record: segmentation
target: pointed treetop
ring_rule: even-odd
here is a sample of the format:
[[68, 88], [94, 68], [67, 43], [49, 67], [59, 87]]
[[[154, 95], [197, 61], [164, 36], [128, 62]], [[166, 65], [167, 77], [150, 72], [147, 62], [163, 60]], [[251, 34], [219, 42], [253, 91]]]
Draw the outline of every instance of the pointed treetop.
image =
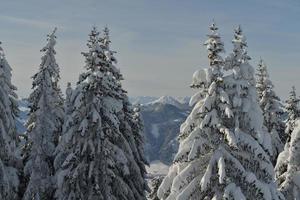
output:
[[267, 77], [268, 75], [267, 70], [267, 66], [263, 59], [260, 57], [258, 64], [258, 68], [257, 69], [258, 73], [256, 74], [260, 77], [262, 76], [266, 77], [265, 76]]
[[1, 46], [2, 42], [0, 40], [0, 59], [2, 59], [5, 55], [2, 47]]
[[[270, 81], [269, 78], [268, 69], [267, 71], [267, 66], [264, 60], [260, 57], [260, 59], [258, 63], [257, 74], [256, 72], [257, 78], [257, 87], [261, 88], [261, 92], [271, 86], [273, 87], [273, 85]], [[262, 94], [263, 93], [259, 94], [262, 95]]]
[[55, 27], [51, 34], [47, 36], [52, 37], [56, 37], [55, 34], [57, 30], [57, 27]]
[[234, 50], [233, 50], [236, 55], [240, 61], [241, 62], [246, 62], [251, 59], [249, 55], [248, 57], [247, 50], [247, 45], [246, 38], [243, 33], [242, 29], [240, 25], [238, 25], [238, 27], [234, 29], [234, 40], [233, 38], [232, 42], [234, 45]]
[[299, 100], [297, 97], [296, 93], [296, 89], [295, 86], [292, 86], [292, 90], [290, 91], [290, 95], [289, 99], [294, 100], [292, 101], [298, 102]]
[[44, 47], [39, 51], [44, 52], [45, 52], [49, 50], [50, 51], [55, 54], [56, 54], [55, 49], [54, 51], [54, 46], [56, 43], [56, 39], [55, 41], [56, 37], [55, 33], [57, 29], [56, 26], [50, 35], [49, 33], [47, 36], [47, 43], [45, 47]]
[[109, 29], [106, 25], [104, 29], [103, 30], [103, 31], [105, 35], [106, 37], [106, 35], [109, 36]]
[[[100, 34], [96, 27], [94, 26], [93, 25], [91, 32], [89, 34], [89, 38], [87, 44], [88, 47], [94, 51], [96, 51], [100, 52], [101, 50], [101, 49], [98, 43], [99, 41], [99, 34]], [[82, 53], [83, 55], [87, 55], [88, 54]]]
[[300, 113], [298, 106], [299, 101], [300, 103], [300, 99], [298, 98], [297, 97], [296, 90], [295, 86], [292, 86], [292, 90], [290, 91], [290, 95], [288, 101], [287, 99], [286, 103], [291, 104], [289, 105], [293, 107], [294, 106], [298, 113], [299, 111]]
[[56, 26], [50, 35], [49, 33], [47, 36], [48, 37], [47, 40], [48, 41], [51, 43], [55, 41], [56, 37], [55, 32], [56, 34], [57, 28]]
[[291, 94], [294, 96], [296, 96], [296, 90], [295, 86], [292, 86], [292, 89]]
[[259, 97], [260, 98], [262, 98], [262, 94], [263, 92], [266, 88], [267, 87], [266, 80], [268, 77], [267, 67], [262, 58], [260, 56], [260, 59], [258, 63], [257, 71], [256, 76], [257, 74], [257, 82], [256, 86], [258, 91]]
[[91, 37], [96, 37], [100, 34], [99, 33], [97, 29], [96, 26], [93, 26], [91, 31], [89, 35]]
[[241, 25], [237, 25], [239, 26], [236, 28], [234, 29], [236, 30], [234, 30], [236, 34], [241, 35], [242, 35], [242, 30]]
[[103, 39], [103, 43], [108, 50], [109, 50], [109, 44], [111, 43], [109, 35], [109, 30], [107, 26], [106, 25], [103, 31], [104, 35]]
[[258, 66], [263, 66], [264, 62], [261, 56], [259, 60]]
[[214, 33], [218, 30], [218, 28], [214, 20], [213, 21], [211, 25], [210, 25], [209, 29]]
[[293, 130], [294, 130], [295, 124], [295, 120], [300, 117], [300, 112], [299, 105], [300, 99], [298, 98], [297, 98], [295, 86], [293, 86], [289, 96], [287, 100], [286, 101], [286, 107], [285, 107], [287, 111], [288, 115], [288, 117], [286, 129], [285, 131], [288, 135], [289, 136], [287, 140], [288, 141], [290, 140], [290, 136]]
[[225, 52], [224, 47], [224, 45], [219, 34], [217, 32], [218, 29], [214, 21], [213, 22], [209, 28], [212, 32], [212, 33], [207, 35], [208, 37], [207, 41], [203, 44], [206, 46], [208, 52], [209, 64], [211, 66], [215, 66], [219, 69], [218, 70], [220, 69], [220, 64], [221, 66], [223, 62], [223, 58], [218, 54]]
[[242, 30], [241, 25], [238, 25], [234, 30], [234, 38], [232, 42], [235, 43], [239, 43], [239, 47], [240, 46], [239, 48], [244, 48], [247, 47], [246, 37], [243, 35], [243, 31]]

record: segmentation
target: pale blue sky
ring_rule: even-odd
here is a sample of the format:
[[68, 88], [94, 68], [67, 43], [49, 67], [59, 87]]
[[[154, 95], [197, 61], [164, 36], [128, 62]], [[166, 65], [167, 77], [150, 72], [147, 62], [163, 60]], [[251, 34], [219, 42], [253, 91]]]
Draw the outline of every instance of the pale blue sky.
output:
[[226, 53], [230, 53], [232, 49], [231, 41], [234, 27], [240, 23], [248, 39], [249, 54], [253, 59], [251, 64], [255, 67], [260, 56], [265, 59], [277, 91], [284, 99], [293, 84], [300, 90], [300, 25], [300, 0], [230, 0], [226, 1], [216, 0], [193, 0], [189, 1], [175, 0], [79, 0], [0, 0], [0, 39], [3, 43], [7, 58], [13, 69], [13, 80], [18, 89], [19, 96], [25, 97], [29, 94], [31, 86], [31, 77], [36, 71], [40, 63], [41, 55], [39, 51], [45, 43], [46, 35], [56, 26], [58, 27], [57, 38], [57, 61], [61, 68], [61, 86], [64, 90], [66, 82], [70, 81], [75, 85], [79, 74], [83, 69], [84, 60], [80, 52], [84, 51], [88, 33], [94, 24], [101, 29], [107, 24], [111, 30], [112, 48], [118, 52], [119, 67], [125, 78], [123, 84], [131, 96], [145, 95], [154, 96], [168, 95], [179, 96], [191, 95], [194, 91], [189, 86], [193, 72], [198, 69], [207, 66], [206, 52], [203, 43], [208, 32], [208, 25], [215, 19], [226, 46]]

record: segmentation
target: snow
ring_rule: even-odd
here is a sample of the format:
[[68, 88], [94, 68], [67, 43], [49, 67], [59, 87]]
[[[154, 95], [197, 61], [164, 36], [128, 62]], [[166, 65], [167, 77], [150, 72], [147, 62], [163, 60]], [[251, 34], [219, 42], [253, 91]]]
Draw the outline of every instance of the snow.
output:
[[[172, 200], [177, 199], [219, 199], [223, 197], [227, 199], [241, 200], [258, 198], [269, 199], [279, 199], [282, 195], [277, 190], [274, 177], [274, 169], [269, 156], [272, 152], [272, 146], [270, 134], [265, 131], [262, 112], [257, 100], [253, 67], [247, 62], [250, 58], [247, 54], [247, 44], [240, 26], [235, 31], [233, 42], [234, 50], [226, 59], [224, 63], [220, 53], [224, 52], [224, 47], [219, 34], [217, 33], [218, 29], [214, 23], [210, 26], [211, 31], [205, 44], [208, 51], [209, 68], [196, 71], [193, 75], [191, 87], [197, 89], [197, 93], [191, 98], [190, 103], [194, 107], [184, 123], [180, 126], [179, 150], [169, 171], [157, 192], [160, 199]], [[220, 184], [228, 187], [213, 187]], [[223, 70], [227, 70], [225, 76]]]
[[198, 87], [205, 85], [206, 85], [211, 82], [211, 77], [212, 73], [211, 69], [201, 69], [194, 72], [192, 79], [192, 84], [190, 85]]
[[300, 162], [300, 155], [299, 151], [300, 147], [300, 118], [298, 118], [295, 122], [295, 126], [293, 132], [291, 133], [291, 137], [289, 142], [285, 145], [284, 151], [279, 154], [278, 159], [275, 170], [276, 170], [276, 177], [279, 184], [279, 188], [285, 195], [287, 199], [298, 199], [300, 194], [300, 168], [299, 170]]
[[156, 161], [152, 161], [149, 165], [150, 166], [146, 166], [147, 174], [148, 172], [148, 177], [151, 177], [160, 175], [164, 175], [164, 176], [168, 174], [169, 166], [165, 164], [158, 160], [154, 160]]
[[300, 187], [300, 171], [298, 171], [294, 174], [293, 179], [294, 183], [296, 184], [299, 189]]
[[158, 124], [152, 124], [151, 129], [151, 133], [153, 136], [153, 137], [157, 139], [158, 137], [159, 139], [160, 134], [159, 130], [158, 126], [159, 128]]
[[234, 183], [231, 183], [225, 187], [225, 191], [223, 197], [227, 199], [230, 199], [231, 195], [232, 196], [234, 200], [246, 200], [246, 198], [242, 192], [239, 186], [238, 188]]
[[27, 130], [28, 140], [26, 140], [26, 146], [22, 148], [22, 153], [26, 169], [24, 175], [28, 181], [24, 190], [25, 191], [23, 197], [24, 200], [30, 200], [34, 196], [38, 196], [43, 199], [51, 199], [54, 197], [51, 193], [55, 188], [55, 184], [52, 184], [53, 174], [53, 163], [48, 161], [54, 159], [54, 152], [61, 133], [60, 131], [63, 123], [64, 114], [62, 94], [58, 83], [60, 75], [59, 74], [59, 68], [55, 58], [56, 52], [55, 50], [56, 38], [55, 34], [56, 28], [52, 33], [47, 36], [47, 42], [41, 51], [43, 53], [38, 72], [33, 75], [32, 92], [29, 97], [28, 100], [30, 107], [29, 117], [27, 125]]
[[158, 99], [147, 104], [167, 104], [172, 105], [178, 108], [182, 108], [183, 106], [183, 104], [179, 102], [179, 101], [174, 98], [170, 96], [163, 96]]
[[[69, 119], [64, 123], [62, 136], [59, 144], [55, 152], [55, 162], [56, 177], [63, 175], [69, 176], [66, 178], [57, 178], [61, 187], [56, 187], [55, 196], [58, 199], [83, 199], [82, 194], [87, 195], [83, 198], [90, 199], [145, 199], [145, 190], [147, 190], [147, 186], [145, 178], [146, 172], [145, 165], [147, 162], [143, 153], [144, 152], [143, 145], [144, 141], [143, 134], [144, 129], [139, 108], [133, 108], [129, 102], [127, 95], [121, 84], [122, 76], [115, 65], [116, 61], [113, 54], [116, 52], [109, 50], [109, 45], [110, 41], [107, 28], [104, 29], [104, 37], [100, 37], [95, 27], [89, 35], [88, 45], [88, 51], [83, 54], [85, 58], [85, 67], [86, 71], [81, 74], [75, 88], [67, 93], [67, 98], [69, 102], [66, 119]], [[80, 185], [80, 187], [71, 187], [75, 185]], [[86, 181], [83, 185], [82, 180]]]
[[220, 157], [218, 161], [218, 169], [219, 179], [219, 183], [222, 184], [224, 183], [224, 179], [226, 175], [225, 168], [225, 162], [223, 157]]
[[20, 106], [19, 109], [21, 112], [27, 112], [31, 110], [27, 107]]
[[[198, 90], [190, 99], [190, 105], [195, 106], [180, 129], [179, 149], [171, 166], [166, 165], [162, 161], [156, 160], [145, 166], [147, 162], [143, 155], [144, 129], [139, 107], [133, 109], [121, 84], [122, 77], [116, 65], [115, 52], [109, 49], [110, 40], [107, 27], [101, 39], [93, 28], [88, 42], [89, 52], [83, 54], [86, 59], [86, 71], [82, 73], [74, 91], [69, 84], [63, 112], [61, 93], [57, 84], [59, 79], [59, 68], [55, 61], [55, 30], [48, 37], [39, 71], [33, 78], [33, 91], [29, 98], [31, 109], [24, 106], [19, 107], [20, 111], [30, 113], [27, 129], [28, 137], [27, 146], [24, 150], [24, 175], [19, 181], [19, 158], [16, 149], [14, 102], [16, 98], [14, 86], [10, 83], [11, 69], [4, 57], [3, 50], [0, 46], [0, 74], [1, 88], [0, 106], [4, 111], [0, 117], [0, 135], [3, 140], [0, 149], [8, 155], [0, 160], [0, 196], [10, 194], [9, 199], [16, 199], [19, 185], [21, 180], [26, 179], [24, 200], [34, 198], [53, 199], [39, 191], [50, 191], [61, 199], [79, 199], [81, 194], [86, 194], [88, 199], [97, 197], [105, 199], [109, 196], [113, 199], [144, 199], [146, 187], [145, 176], [149, 179], [161, 176], [165, 177], [158, 189], [158, 197], [163, 200], [212, 199], [227, 199], [242, 200], [258, 198], [280, 200], [284, 199], [283, 194], [289, 199], [298, 199], [300, 194], [300, 136], [299, 101], [293, 88], [286, 107], [288, 118], [286, 122], [286, 136], [283, 136], [283, 124], [279, 115], [282, 110], [280, 101], [273, 90], [273, 86], [267, 75], [267, 71], [263, 71], [263, 80], [255, 85], [253, 67], [247, 62], [250, 58], [247, 54], [247, 43], [240, 26], [235, 31], [233, 42], [234, 51], [227, 56], [224, 63], [221, 53], [225, 50], [215, 23], [210, 26], [211, 31], [205, 44], [208, 51], [209, 68], [197, 70], [193, 75], [191, 87]], [[148, 104], [168, 104], [180, 108], [185, 103], [169, 96], [162, 96]], [[151, 125], [150, 132], [155, 139], [159, 139], [161, 135], [158, 123]], [[53, 167], [56, 171], [55, 177], [51, 176]], [[52, 178], [56, 178], [56, 187], [52, 182]], [[273, 166], [278, 155], [275, 171]], [[56, 155], [53, 166], [49, 160], [53, 160]], [[283, 150], [283, 140], [287, 141]], [[52, 105], [60, 105], [59, 109]], [[173, 119], [175, 123], [181, 119]], [[74, 189], [74, 185], [81, 186]]]
[[157, 97], [147, 96], [132, 96], [134, 97], [129, 97], [130, 101], [133, 105], [140, 104], [142, 105], [147, 104], [154, 101], [158, 99]]

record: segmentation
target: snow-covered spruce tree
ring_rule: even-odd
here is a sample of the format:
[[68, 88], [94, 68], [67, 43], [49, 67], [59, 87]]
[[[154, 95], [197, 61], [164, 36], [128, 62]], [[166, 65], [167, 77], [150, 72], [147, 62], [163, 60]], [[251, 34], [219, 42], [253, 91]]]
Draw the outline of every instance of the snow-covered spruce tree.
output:
[[17, 96], [15, 92], [16, 88], [11, 82], [12, 73], [11, 72], [12, 70], [5, 57], [4, 52], [0, 45], [0, 111], [1, 112], [0, 119], [0, 199], [7, 200], [18, 199], [19, 175], [20, 170], [21, 166], [21, 161], [17, 149], [18, 140], [15, 122], [18, 111]]
[[[133, 108], [129, 100], [126, 91], [122, 89], [121, 83], [120, 81], [124, 79], [119, 69], [114, 65], [117, 63], [117, 59], [113, 56], [116, 52], [110, 49], [110, 45], [111, 41], [109, 35], [109, 30], [106, 26], [103, 31], [104, 36], [100, 38], [101, 47], [104, 49], [104, 53], [106, 57], [106, 61], [108, 62], [109, 66], [108, 71], [112, 73], [117, 80], [117, 87], [121, 94], [122, 98], [123, 110], [124, 114], [121, 112], [117, 114], [118, 118], [120, 122], [120, 130], [124, 135], [125, 138], [127, 138], [129, 144], [133, 155], [134, 160], [131, 160], [130, 163], [134, 164], [133, 169], [134, 173], [132, 173], [133, 175], [137, 173], [140, 179], [138, 182], [141, 184], [135, 186], [139, 188], [138, 190], [143, 190], [141, 188], [148, 189], [148, 187], [145, 188], [146, 185], [141, 183], [144, 181], [146, 172], [145, 164], [148, 164], [144, 154], [144, 123], [141, 116], [140, 111], [140, 105], [135, 105]], [[136, 177], [130, 177], [130, 179], [134, 179]], [[124, 150], [128, 147], [123, 147]]]
[[272, 162], [275, 166], [278, 155], [283, 149], [285, 142], [286, 138], [285, 129], [284, 116], [283, 118], [284, 112], [283, 107], [281, 103], [280, 98], [275, 94], [274, 87], [269, 77], [266, 65], [261, 58], [258, 65], [257, 74], [257, 78], [256, 87], [259, 97], [259, 103], [261, 108], [263, 112], [264, 120], [264, 124], [268, 131], [271, 135], [273, 152], [272, 153]]
[[[205, 43], [207, 48], [210, 68], [202, 70], [196, 71], [193, 76], [192, 88], [197, 88], [200, 90], [190, 99], [190, 105], [195, 105], [191, 113], [181, 127], [179, 139], [180, 144], [178, 152], [174, 159], [173, 164], [170, 168], [168, 174], [163, 181], [158, 191], [158, 198], [171, 200], [176, 199], [199, 199], [212, 198], [215, 194], [209, 187], [210, 175], [205, 173], [206, 169], [211, 172], [212, 168], [211, 164], [214, 164], [224, 150], [221, 144], [225, 141], [220, 139], [226, 135], [230, 137], [229, 129], [225, 125], [225, 120], [232, 117], [233, 114], [231, 108], [228, 95], [224, 90], [224, 86], [222, 69], [223, 65], [223, 59], [219, 54], [224, 52], [222, 40], [217, 32], [218, 29], [214, 23], [210, 27], [212, 33], [208, 35], [208, 39]], [[218, 185], [215, 185], [217, 190], [219, 190]], [[220, 162], [224, 162], [224, 158], [222, 158]]]
[[54, 169], [53, 165], [54, 157], [54, 152], [57, 145], [64, 117], [63, 102], [61, 91], [58, 85], [59, 77], [59, 67], [56, 62], [55, 57], [56, 52], [55, 52], [54, 47], [56, 43], [55, 29], [48, 37], [46, 46], [41, 51], [43, 54], [38, 72], [33, 77], [32, 92], [29, 97], [30, 109], [29, 118], [27, 124], [28, 141], [24, 149], [24, 161], [26, 164], [24, 169], [24, 173], [28, 180], [25, 192], [23, 198], [24, 200], [41, 199], [53, 199], [54, 189]]
[[[233, 53], [226, 58], [225, 65], [225, 70], [232, 70], [233, 74], [226, 77], [225, 81], [229, 89], [228, 90], [233, 107], [234, 119], [234, 133], [237, 143], [237, 148], [231, 152], [247, 172], [244, 175], [244, 187], [241, 187], [243, 194], [246, 199], [251, 199], [255, 198], [260, 199], [284, 199], [283, 195], [277, 191], [277, 186], [275, 182], [274, 169], [271, 162], [274, 151], [272, 143], [277, 146], [276, 141], [280, 140], [278, 137], [273, 139], [264, 125], [262, 112], [257, 101], [254, 73], [254, 68], [247, 62], [251, 59], [247, 54], [247, 45], [246, 38], [243, 34], [240, 25], [235, 30], [234, 38], [232, 42], [234, 46]], [[265, 98], [275, 94], [268, 90], [268, 89], [272, 89], [271, 85], [266, 85], [267, 91], [262, 91], [263, 105], [265, 105]]]
[[299, 152], [300, 146], [300, 119], [296, 119], [294, 124], [294, 128], [290, 139], [286, 145], [284, 151], [279, 154], [277, 164], [275, 169], [276, 173], [277, 181], [279, 182], [279, 186], [280, 191], [284, 194], [287, 200], [300, 200], [300, 150]]
[[267, 71], [266, 66], [262, 59], [260, 59], [257, 70], [256, 77], [257, 75], [256, 82], [256, 87], [259, 101], [262, 99], [263, 93], [266, 89], [267, 87], [265, 80], [267, 76], [268, 78], [268, 74]]
[[87, 45], [89, 49], [87, 53], [82, 53], [85, 57], [85, 64], [86, 71], [80, 75], [79, 80], [76, 87], [73, 91], [70, 99], [73, 109], [70, 122], [64, 124], [62, 138], [56, 152], [55, 166], [57, 170], [57, 183], [56, 198], [60, 200], [70, 199], [103, 200], [135, 199], [140, 200], [145, 199], [145, 192], [146, 184], [144, 178], [145, 173], [144, 166], [140, 166], [141, 161], [136, 153], [138, 148], [130, 124], [125, 120], [127, 116], [124, 105], [125, 100], [125, 92], [121, 86], [120, 79], [121, 75], [113, 64], [115, 60], [107, 44], [108, 38], [99, 38], [99, 34], [94, 27], [89, 35], [89, 39]]
[[249, 57], [245, 49], [246, 43], [240, 28], [235, 30], [234, 51], [226, 60], [226, 69], [234, 72], [224, 78], [222, 71], [224, 61], [219, 54], [223, 49], [223, 44], [220, 40], [215, 23], [210, 27], [212, 31], [206, 44], [209, 54], [210, 68], [198, 71], [194, 74], [192, 86], [201, 90], [192, 97], [190, 104], [196, 104], [185, 123], [181, 126], [180, 147], [173, 164], [158, 191], [158, 197], [162, 199], [175, 200], [206, 199], [285, 199], [278, 191], [274, 179], [274, 169], [267, 152], [271, 151], [271, 142], [270, 135], [262, 130], [263, 126], [263, 117], [257, 101], [253, 68], [248, 63]]
[[285, 109], [288, 115], [288, 120], [287, 118], [286, 124], [285, 133], [287, 137], [286, 142], [289, 142], [291, 133], [293, 132], [295, 125], [295, 120], [300, 117], [300, 111], [298, 105], [300, 101], [296, 94], [296, 90], [294, 86], [293, 86], [289, 96], [288, 100], [286, 100], [286, 104]]

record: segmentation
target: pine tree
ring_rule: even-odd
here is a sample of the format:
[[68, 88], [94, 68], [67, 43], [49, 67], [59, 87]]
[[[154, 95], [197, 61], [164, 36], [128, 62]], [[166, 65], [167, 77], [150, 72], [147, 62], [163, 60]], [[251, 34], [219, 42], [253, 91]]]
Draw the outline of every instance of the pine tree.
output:
[[[242, 181], [238, 179], [234, 187], [228, 190], [227, 198], [240, 199], [244, 198], [249, 199], [257, 198], [258, 199], [284, 199], [283, 195], [277, 191], [277, 187], [274, 181], [274, 169], [271, 162], [271, 157], [273, 153], [272, 139], [263, 123], [263, 114], [257, 101], [254, 73], [254, 69], [249, 63], [250, 58], [247, 53], [247, 45], [246, 38], [243, 34], [241, 27], [239, 25], [235, 30], [234, 38], [232, 42], [234, 46], [233, 53], [226, 58], [225, 65], [226, 70], [232, 70], [233, 74], [228, 76], [225, 81], [227, 85], [233, 107], [234, 121], [233, 131], [237, 141], [237, 149], [233, 149], [232, 154], [238, 161], [237, 166], [240, 164], [244, 169]], [[241, 190], [243, 195], [236, 197], [235, 194], [236, 189]], [[266, 96], [265, 91], [262, 91], [262, 97]]]
[[278, 155], [283, 149], [286, 138], [285, 130], [284, 117], [283, 118], [284, 113], [280, 99], [276, 94], [274, 90], [274, 87], [269, 77], [266, 64], [265, 64], [262, 59], [259, 62], [257, 73], [257, 79], [256, 88], [259, 95], [259, 100], [260, 106], [263, 112], [264, 120], [264, 124], [268, 131], [271, 135], [273, 151], [272, 154], [272, 161], [275, 166]]
[[18, 140], [15, 121], [18, 113], [17, 95], [15, 94], [16, 88], [11, 82], [12, 72], [11, 74], [12, 69], [8, 63], [5, 57], [4, 52], [0, 45], [0, 111], [1, 112], [0, 119], [0, 199], [7, 200], [18, 199], [19, 177], [21, 165], [20, 158], [17, 150]]
[[262, 59], [260, 59], [257, 70], [256, 76], [257, 76], [256, 82], [256, 86], [259, 102], [262, 99], [263, 93], [266, 89], [267, 86], [265, 81], [266, 77], [268, 77], [266, 66]]
[[224, 86], [222, 69], [223, 65], [223, 59], [220, 54], [224, 52], [223, 43], [217, 31], [218, 29], [214, 23], [209, 27], [212, 33], [208, 35], [208, 39], [205, 43], [208, 51], [209, 65], [210, 67], [207, 69], [196, 71], [193, 76], [193, 82], [191, 86], [200, 90], [190, 99], [190, 105], [195, 105], [191, 113], [186, 120], [181, 126], [179, 140], [180, 144], [178, 152], [174, 159], [173, 164], [170, 168], [168, 174], [163, 181], [158, 191], [158, 197], [161, 199], [199, 199], [212, 198], [214, 194], [208, 187], [210, 177], [203, 178], [206, 170], [208, 164], [213, 162], [223, 149], [220, 144], [224, 141], [219, 139], [224, 137], [226, 131], [229, 140], [230, 135], [224, 121], [232, 116], [232, 112], [230, 107], [228, 94], [223, 89]]
[[300, 101], [296, 94], [296, 90], [294, 86], [293, 86], [288, 100], [286, 100], [286, 106], [285, 108], [288, 115], [288, 118], [286, 124], [285, 132], [287, 136], [286, 142], [289, 142], [291, 133], [293, 132], [295, 125], [295, 120], [300, 117], [300, 111], [298, 105]]
[[298, 119], [294, 122], [294, 127], [290, 140], [286, 145], [284, 151], [280, 153], [278, 159], [277, 164], [275, 169], [276, 171], [276, 175], [280, 190], [285, 196], [287, 200], [291, 199], [296, 200], [300, 200], [300, 150], [299, 152], [300, 146], [300, 120]]
[[[144, 152], [144, 123], [141, 116], [140, 111], [140, 105], [132, 106], [127, 95], [127, 91], [123, 90], [120, 81], [124, 79], [119, 69], [114, 65], [117, 63], [117, 59], [113, 56], [116, 52], [110, 49], [110, 44], [111, 42], [109, 34], [109, 30], [106, 26], [103, 31], [104, 35], [103, 38], [100, 38], [101, 46], [104, 50], [104, 54], [109, 65], [109, 70], [114, 76], [118, 80], [117, 85], [122, 97], [123, 110], [124, 114], [120, 113], [117, 115], [120, 122], [120, 130], [124, 135], [125, 138], [127, 138], [129, 144], [133, 155], [130, 162], [135, 164], [132, 170], [134, 171], [133, 175], [138, 173], [140, 179], [136, 182], [135, 186], [139, 192], [149, 188], [145, 186], [146, 183], [143, 184], [145, 177], [146, 171], [145, 167], [148, 163], [145, 157]], [[133, 179], [137, 178], [133, 176], [128, 179]], [[124, 147], [125, 150], [127, 147]]]
[[[245, 38], [240, 27], [235, 30], [234, 51], [224, 62], [219, 54], [223, 49], [223, 45], [217, 32], [217, 28], [214, 23], [210, 28], [212, 33], [206, 43], [210, 61], [210, 68], [196, 72], [193, 77], [193, 86], [201, 90], [192, 97], [190, 104], [196, 104], [185, 123], [181, 126], [180, 147], [173, 164], [158, 191], [159, 199], [177, 200], [196, 199], [234, 199], [238, 200], [245, 199], [285, 199], [278, 191], [274, 179], [274, 170], [268, 154], [271, 150], [271, 142], [270, 135], [263, 131], [263, 117], [257, 101], [253, 68], [247, 61], [251, 58], [247, 55]], [[223, 67], [231, 74], [225, 77], [222, 72]]]
[[24, 149], [24, 161], [26, 164], [24, 170], [25, 175], [28, 181], [26, 189], [23, 198], [24, 200], [41, 199], [53, 199], [54, 185], [53, 183], [54, 179], [54, 169], [53, 164], [54, 156], [54, 152], [57, 145], [61, 130], [64, 115], [62, 94], [58, 85], [59, 77], [59, 67], [56, 62], [55, 57], [56, 52], [55, 52], [54, 47], [56, 43], [55, 29], [48, 37], [46, 46], [41, 51], [43, 54], [41, 63], [39, 67], [39, 71], [33, 76], [32, 92], [29, 97], [30, 109], [29, 118], [27, 124], [27, 133], [29, 138]]
[[76, 87], [72, 93], [70, 100], [73, 108], [70, 121], [64, 125], [62, 138], [56, 152], [55, 166], [57, 170], [57, 183], [56, 198], [60, 200], [69, 199], [96, 199], [105, 200], [128, 199], [145, 199], [145, 190], [146, 184], [144, 178], [145, 174], [143, 161], [139, 159], [137, 152], [137, 146], [129, 119], [133, 119], [132, 111], [129, 105], [125, 107], [126, 101], [126, 92], [122, 89], [120, 81], [122, 76], [119, 71], [114, 65], [115, 59], [112, 52], [109, 48], [110, 41], [107, 28], [104, 32], [104, 37], [99, 37], [99, 33], [94, 27], [89, 35], [89, 39], [87, 44], [89, 51], [83, 54], [85, 58], [85, 64], [86, 72], [81, 74]]
[[[144, 134], [144, 122], [141, 115], [141, 106], [142, 105], [138, 104], [134, 106], [133, 113], [131, 111], [131, 116], [132, 116], [130, 121], [131, 123], [132, 129], [134, 136], [137, 148], [136, 152], [137, 154], [137, 156], [142, 162], [139, 164], [141, 168], [143, 168], [144, 173], [146, 173], [145, 166], [145, 164], [149, 164], [146, 158], [145, 159], [144, 148], [144, 139], [145, 141]], [[127, 98], [127, 105], [129, 105], [129, 101]]]

